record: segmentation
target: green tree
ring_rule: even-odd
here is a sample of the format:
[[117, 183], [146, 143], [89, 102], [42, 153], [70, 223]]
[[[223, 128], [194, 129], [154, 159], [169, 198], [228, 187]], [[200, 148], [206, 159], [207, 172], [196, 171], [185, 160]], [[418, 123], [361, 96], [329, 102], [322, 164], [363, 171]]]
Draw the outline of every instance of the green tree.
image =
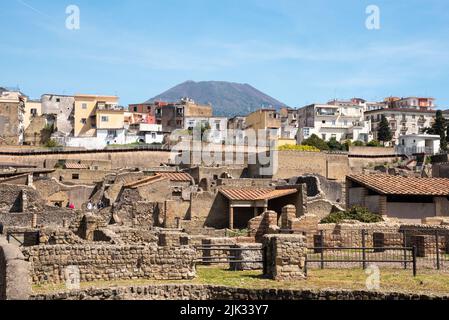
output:
[[440, 136], [440, 146], [442, 150], [447, 150], [447, 138], [446, 131], [448, 130], [447, 126], [447, 122], [443, 115], [442, 110], [437, 110], [436, 115], [435, 121], [432, 126], [430, 130], [427, 131], [427, 133], [438, 135]]
[[318, 149], [322, 151], [325, 150], [329, 150], [329, 146], [328, 145], [324, 140], [320, 139], [317, 135], [313, 134], [312, 136], [305, 140], [304, 140], [302, 144], [305, 145], [316, 147]]
[[332, 137], [327, 143], [328, 146], [331, 151], [339, 151], [343, 150], [343, 147], [341, 143], [337, 141], [338, 140], [334, 137]]
[[382, 115], [378, 130], [378, 140], [381, 141], [385, 146], [385, 143], [391, 141], [393, 136], [388, 121], [384, 115]]

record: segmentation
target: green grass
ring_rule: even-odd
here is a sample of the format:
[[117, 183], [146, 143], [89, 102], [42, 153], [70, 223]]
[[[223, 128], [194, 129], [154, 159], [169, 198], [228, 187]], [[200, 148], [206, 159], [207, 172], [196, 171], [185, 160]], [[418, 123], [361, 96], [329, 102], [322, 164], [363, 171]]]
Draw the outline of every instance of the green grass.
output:
[[[339, 269], [309, 270], [308, 280], [290, 281], [286, 282], [269, 280], [263, 277], [261, 271], [244, 271], [238, 272], [230, 271], [222, 268], [216, 267], [198, 267], [198, 277], [190, 281], [156, 281], [144, 280], [112, 281], [108, 282], [104, 281], [96, 282], [82, 283], [80, 288], [84, 289], [93, 287], [98, 288], [124, 286], [129, 286], [150, 285], [179, 283], [219, 285], [233, 287], [261, 289], [267, 288], [278, 289], [336, 289], [359, 290], [366, 290], [366, 282], [367, 276], [363, 270], [359, 269]], [[381, 289], [385, 291], [394, 291], [420, 293], [449, 294], [449, 274], [428, 270], [418, 270], [418, 277], [413, 277], [410, 270], [405, 270], [381, 269], [381, 276], [380, 281]], [[48, 285], [44, 286], [34, 286], [32, 290], [36, 293], [47, 293], [59, 291], [64, 291], [64, 285]]]

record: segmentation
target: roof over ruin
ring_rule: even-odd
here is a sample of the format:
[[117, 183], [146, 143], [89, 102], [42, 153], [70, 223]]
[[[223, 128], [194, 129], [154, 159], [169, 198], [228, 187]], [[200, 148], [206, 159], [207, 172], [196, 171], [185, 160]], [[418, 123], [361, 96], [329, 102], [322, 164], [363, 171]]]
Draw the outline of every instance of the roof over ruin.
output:
[[278, 198], [299, 192], [297, 189], [284, 189], [278, 190], [267, 188], [236, 188], [234, 189], [221, 189], [220, 193], [228, 199], [232, 201], [246, 201], [269, 200]]
[[435, 196], [449, 196], [449, 179], [441, 178], [420, 178], [410, 177], [394, 176], [382, 174], [373, 174], [369, 175], [352, 175], [347, 177], [348, 180], [355, 182], [365, 187], [383, 195], [412, 195]]

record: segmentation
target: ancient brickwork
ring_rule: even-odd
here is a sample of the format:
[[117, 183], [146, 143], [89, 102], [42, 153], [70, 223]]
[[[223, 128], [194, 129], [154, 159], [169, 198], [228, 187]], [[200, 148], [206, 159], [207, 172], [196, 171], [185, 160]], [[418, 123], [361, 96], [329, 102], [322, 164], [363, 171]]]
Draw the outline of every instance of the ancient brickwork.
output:
[[59, 293], [35, 295], [31, 297], [31, 300], [234, 300], [253, 301], [262, 300], [266, 301], [287, 300], [361, 300], [449, 300], [449, 295], [432, 295], [396, 292], [369, 291], [355, 290], [295, 290], [273, 289], [268, 288], [264, 289], [248, 289], [231, 287], [208, 285], [168, 284], [166, 285], [156, 285], [98, 289], [91, 289], [76, 291]]
[[255, 237], [257, 241], [261, 241], [264, 235], [270, 233], [274, 232], [278, 227], [278, 214], [273, 211], [267, 211], [261, 215], [252, 219], [248, 222], [248, 226], [249, 236]]
[[23, 249], [24, 255], [31, 264], [31, 277], [34, 284], [54, 284], [63, 283], [66, 279], [65, 271], [67, 266], [75, 266], [79, 268], [81, 282], [96, 281], [143, 279], [168, 280], [180, 280], [191, 279], [195, 277], [195, 268], [193, 262], [195, 251], [190, 247], [159, 247], [155, 245], [102, 245], [90, 244], [88, 245], [68, 245], [36, 246]]
[[286, 234], [280, 234], [278, 235], [266, 235], [263, 240], [263, 246], [265, 251], [266, 265], [265, 275], [275, 280], [288, 280], [305, 279], [305, 273], [304, 271], [307, 252], [307, 248], [304, 236], [300, 235]]

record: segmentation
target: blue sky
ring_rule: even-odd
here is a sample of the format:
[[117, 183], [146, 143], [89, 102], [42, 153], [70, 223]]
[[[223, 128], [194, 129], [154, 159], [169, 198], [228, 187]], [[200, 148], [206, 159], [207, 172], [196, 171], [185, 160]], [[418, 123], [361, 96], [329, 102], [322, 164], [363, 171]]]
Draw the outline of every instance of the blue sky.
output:
[[[435, 97], [440, 108], [449, 108], [449, 1], [443, 0], [338, 0], [290, 0], [265, 1], [261, 0], [75, 0], [69, 1], [39, 0], [0, 0], [2, 7], [0, 11], [0, 85], [18, 86], [34, 99], [44, 93], [74, 94], [80, 93], [118, 94], [122, 104], [142, 102], [183, 81], [219, 80], [248, 83], [290, 106], [297, 107], [316, 102], [325, 102], [333, 98], [349, 98], [356, 96], [371, 100], [378, 100], [390, 95], [401, 96], [422, 95]], [[381, 20], [380, 30], [369, 30], [365, 27], [366, 7], [373, 4], [380, 8]], [[77, 5], [81, 12], [80, 30], [65, 29], [66, 7], [72, 4]]]

